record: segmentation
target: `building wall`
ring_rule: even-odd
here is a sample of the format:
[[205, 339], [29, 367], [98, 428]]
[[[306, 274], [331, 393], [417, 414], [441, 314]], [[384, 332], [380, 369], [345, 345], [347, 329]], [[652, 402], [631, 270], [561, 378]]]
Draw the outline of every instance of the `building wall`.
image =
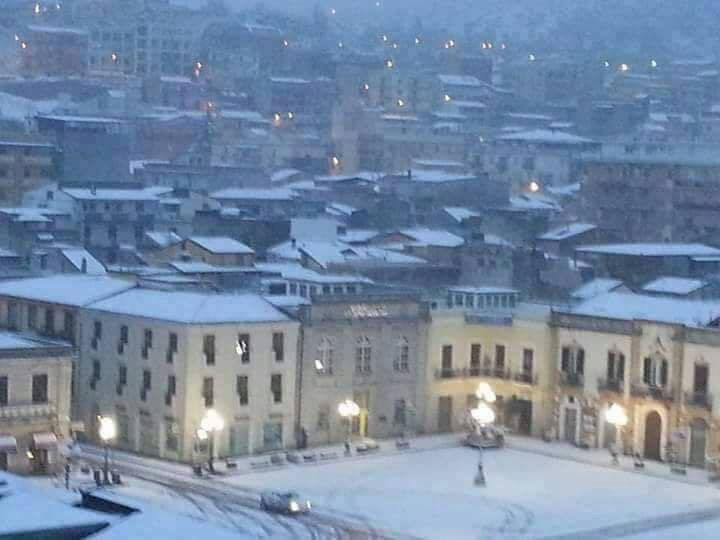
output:
[[[83, 361], [79, 370], [79, 414], [90, 426], [98, 413], [115, 415], [121, 424], [127, 421], [128, 437], [118, 438], [118, 445], [145, 454], [188, 461], [203, 455], [195, 451], [195, 434], [206, 411], [203, 389], [203, 378], [213, 377], [213, 406], [225, 420], [225, 429], [216, 437], [216, 455], [222, 456], [241, 453], [229, 445], [237, 430], [247, 430], [246, 452], [260, 452], [267, 449], [263, 442], [263, 431], [267, 422], [282, 423], [282, 447], [294, 447], [294, 427], [296, 348], [299, 326], [293, 322], [266, 324], [184, 325], [98, 312], [86, 311], [82, 316], [85, 331], [81, 345]], [[249, 364], [242, 364], [235, 349], [239, 334], [249, 334], [251, 358]], [[203, 339], [205, 335], [215, 335], [215, 366], [207, 366], [203, 355]], [[284, 361], [275, 361], [272, 349], [272, 332], [285, 333]], [[241, 405], [236, 390], [237, 375], [248, 375], [249, 400], [247, 405]], [[282, 403], [272, 403], [270, 387], [271, 374], [280, 374], [282, 378]], [[169, 335], [172, 331], [178, 335], [178, 352], [174, 355], [172, 363], [168, 363]], [[117, 351], [121, 325], [128, 326], [129, 340], [122, 354]], [[166, 399], [169, 375], [176, 376], [176, 395], [168, 406]], [[102, 322], [102, 338], [93, 350], [92, 330], [95, 319]], [[127, 386], [118, 394], [119, 364], [127, 365]], [[141, 400], [144, 369], [151, 372], [151, 389], [147, 392], [146, 401]], [[142, 354], [145, 328], [152, 330], [153, 342], [145, 359]], [[93, 390], [90, 385], [95, 360], [100, 361], [101, 375]], [[176, 431], [178, 440], [177, 449], [172, 449], [167, 436], [169, 431]]]

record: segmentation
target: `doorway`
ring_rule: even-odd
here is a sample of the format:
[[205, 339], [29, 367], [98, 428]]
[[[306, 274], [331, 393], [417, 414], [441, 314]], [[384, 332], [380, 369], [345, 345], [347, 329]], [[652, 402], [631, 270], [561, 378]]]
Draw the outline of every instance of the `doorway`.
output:
[[603, 447], [607, 449], [617, 442], [617, 429], [615, 425], [609, 422], [604, 422], [604, 432]]
[[573, 444], [576, 444], [577, 440], [576, 434], [577, 430], [578, 410], [575, 408], [571, 408], [567, 407], [569, 408], [565, 408], [564, 423], [564, 440]]
[[644, 454], [645, 459], [661, 460], [661, 442], [662, 420], [659, 413], [656, 411], [652, 411], [647, 414], [645, 421]]
[[438, 431], [443, 433], [452, 431], [452, 396], [441, 396], [438, 400]]
[[705, 467], [705, 461], [707, 438], [707, 423], [702, 419], [694, 419], [690, 426], [690, 441], [689, 464], [692, 466], [701, 467]]

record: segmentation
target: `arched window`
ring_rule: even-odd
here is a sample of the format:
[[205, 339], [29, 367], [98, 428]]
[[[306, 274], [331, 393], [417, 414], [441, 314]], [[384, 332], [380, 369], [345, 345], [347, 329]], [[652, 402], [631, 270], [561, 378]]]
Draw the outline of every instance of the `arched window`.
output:
[[329, 338], [323, 337], [320, 342], [317, 353], [317, 357], [315, 361], [315, 367], [318, 374], [327, 375], [332, 375], [333, 371], [334, 355], [334, 348], [333, 343]]
[[372, 350], [370, 340], [367, 336], [357, 338], [356, 342], [355, 365], [355, 372], [361, 374], [367, 374], [371, 372]]
[[409, 371], [409, 343], [407, 337], [402, 337], [396, 342], [395, 353], [393, 364], [394, 371], [399, 372], [405, 372]]

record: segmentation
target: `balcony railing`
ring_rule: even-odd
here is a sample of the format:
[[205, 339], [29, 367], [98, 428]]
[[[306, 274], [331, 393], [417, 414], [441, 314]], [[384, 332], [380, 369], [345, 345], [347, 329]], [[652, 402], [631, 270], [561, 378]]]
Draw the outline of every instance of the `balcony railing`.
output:
[[560, 381], [562, 385], [567, 386], [576, 387], [580, 387], [584, 385], [584, 378], [583, 374], [578, 373], [574, 372], [561, 372], [560, 377]]
[[520, 373], [513, 375], [509, 370], [504, 368], [482, 367], [465, 367], [463, 368], [443, 368], [435, 370], [435, 379], [442, 379], [470, 378], [475, 377], [492, 378], [506, 380], [514, 380], [518, 382], [523, 382], [527, 384], [536, 384], [536, 378], [531, 374]]
[[631, 387], [631, 394], [636, 397], [641, 397], [664, 401], [672, 401], [673, 399], [672, 391], [668, 388], [654, 385], [648, 385], [643, 383], [641, 384], [633, 384]]
[[712, 411], [712, 406], [713, 402], [712, 395], [706, 392], [689, 391], [684, 393], [684, 399], [686, 404], [697, 407], [705, 408]]
[[517, 373], [512, 377], [515, 381], [520, 383], [533, 385], [537, 384], [538, 380], [537, 375], [530, 372], [520, 372], [522, 373]]
[[40, 418], [52, 416], [56, 412], [54, 404], [44, 403], [41, 404], [25, 403], [23, 404], [0, 405], [0, 419], [12, 419], [16, 418], [20, 419], [25, 418]]
[[614, 379], [598, 378], [598, 390], [601, 391], [617, 393], [622, 393], [624, 389], [624, 381], [619, 379]]

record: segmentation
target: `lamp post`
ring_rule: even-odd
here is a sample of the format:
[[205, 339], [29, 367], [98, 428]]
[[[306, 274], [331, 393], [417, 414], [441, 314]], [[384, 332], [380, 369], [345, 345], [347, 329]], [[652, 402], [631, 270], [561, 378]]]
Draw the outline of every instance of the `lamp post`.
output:
[[109, 472], [109, 445], [111, 440], [115, 439], [117, 432], [115, 420], [112, 417], [103, 416], [99, 417], [99, 425], [98, 434], [104, 445], [104, 458], [103, 481], [106, 486], [110, 483]]
[[615, 450], [611, 452], [613, 457], [613, 465], [619, 465], [619, 461], [618, 457], [620, 452], [622, 452], [622, 428], [628, 424], [628, 418], [625, 409], [620, 405], [614, 402], [607, 410], [605, 416], [607, 422], [615, 426], [616, 432]]
[[[476, 433], [482, 438], [483, 436], [483, 428], [492, 425], [496, 418], [495, 410], [488, 404], [496, 401], [496, 395], [488, 383], [483, 382], [478, 385], [476, 392], [478, 399], [478, 403], [476, 407], [470, 410], [470, 414], [474, 421]], [[482, 439], [479, 445], [479, 458], [477, 472], [474, 481], [476, 486], [486, 486], [486, 478], [484, 473], [482, 443]]]
[[221, 431], [224, 427], [225, 423], [224, 420], [215, 409], [208, 409], [205, 414], [200, 423], [200, 428], [197, 432], [197, 435], [200, 440], [208, 440], [208, 468], [210, 473], [214, 473], [215, 433]]
[[345, 444], [345, 450], [346, 454], [350, 454], [350, 445], [352, 430], [352, 419], [360, 415], [360, 408], [357, 403], [350, 399], [346, 399], [338, 405], [338, 412], [343, 419], [347, 422], [347, 436]]

